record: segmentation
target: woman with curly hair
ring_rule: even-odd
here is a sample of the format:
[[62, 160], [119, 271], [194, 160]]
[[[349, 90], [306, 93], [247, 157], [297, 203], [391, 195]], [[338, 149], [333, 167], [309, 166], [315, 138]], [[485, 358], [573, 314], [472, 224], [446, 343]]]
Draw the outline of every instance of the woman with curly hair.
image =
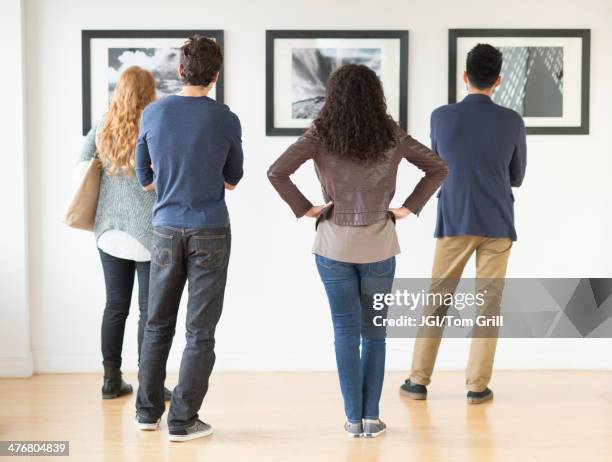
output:
[[[147, 317], [150, 263], [151, 258], [152, 230], [151, 218], [155, 197], [155, 191], [142, 189], [135, 175], [135, 147], [139, 132], [140, 118], [145, 107], [156, 98], [155, 80], [151, 72], [136, 66], [131, 66], [120, 75], [107, 112], [86, 136], [80, 159], [85, 166], [94, 156], [99, 159], [102, 169], [100, 191], [94, 226], [94, 232], [103, 270], [106, 289], [106, 300], [101, 329], [101, 344], [104, 372], [102, 399], [111, 399], [132, 393], [132, 387], [123, 381], [121, 372], [124, 331], [132, 297], [132, 292], [136, 275], [138, 280], [138, 298], [140, 313], [138, 327], [138, 347], [139, 355]], [[165, 390], [166, 399], [170, 398], [170, 390]]]
[[[387, 425], [379, 419], [379, 403], [384, 377], [386, 329], [380, 321], [386, 318], [386, 307], [376, 311], [373, 306], [374, 293], [390, 292], [395, 271], [395, 257], [400, 251], [395, 228], [395, 221], [418, 213], [448, 175], [446, 166], [435, 153], [406, 134], [388, 114], [382, 85], [376, 74], [366, 66], [349, 64], [337, 69], [327, 82], [325, 104], [309, 130], [282, 154], [267, 172], [270, 181], [298, 218], [305, 216], [316, 219], [316, 236], [313, 249], [318, 270], [327, 294], [331, 310], [337, 366], [346, 415], [345, 432], [351, 437], [376, 437], [385, 431]], [[290, 176], [308, 159], [313, 159], [326, 204], [314, 206], [290, 180]], [[398, 165], [404, 158], [426, 173], [399, 209], [388, 207], [394, 195]]]

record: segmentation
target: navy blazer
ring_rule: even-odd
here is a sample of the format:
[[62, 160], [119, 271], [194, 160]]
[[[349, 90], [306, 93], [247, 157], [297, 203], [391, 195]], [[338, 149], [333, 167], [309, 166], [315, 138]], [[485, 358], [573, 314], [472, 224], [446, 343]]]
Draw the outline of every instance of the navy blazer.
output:
[[526, 136], [523, 118], [516, 112], [498, 105], [484, 94], [469, 94], [463, 101], [438, 108], [431, 114], [431, 136], [432, 148], [442, 158], [449, 168], [449, 173], [438, 195], [436, 237], [471, 235], [497, 238], [510, 237], [513, 241], [517, 238], [514, 223], [514, 199], [511, 188], [520, 186], [524, 178], [526, 166]]

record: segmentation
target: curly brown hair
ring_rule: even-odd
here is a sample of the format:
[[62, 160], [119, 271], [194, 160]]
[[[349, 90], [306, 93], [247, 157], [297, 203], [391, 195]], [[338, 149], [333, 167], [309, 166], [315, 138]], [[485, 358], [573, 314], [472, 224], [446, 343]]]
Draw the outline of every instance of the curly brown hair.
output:
[[372, 163], [382, 159], [386, 151], [398, 142], [397, 125], [388, 112], [381, 81], [373, 70], [363, 65], [347, 64], [334, 71], [326, 85], [325, 104], [313, 122], [317, 133], [326, 149], [333, 155], [360, 163]]
[[183, 45], [180, 50], [180, 64], [182, 68], [182, 80], [184, 84], [198, 86], [208, 86], [214, 79], [221, 68], [223, 57], [221, 50], [218, 44], [212, 39], [197, 34], [190, 37]]

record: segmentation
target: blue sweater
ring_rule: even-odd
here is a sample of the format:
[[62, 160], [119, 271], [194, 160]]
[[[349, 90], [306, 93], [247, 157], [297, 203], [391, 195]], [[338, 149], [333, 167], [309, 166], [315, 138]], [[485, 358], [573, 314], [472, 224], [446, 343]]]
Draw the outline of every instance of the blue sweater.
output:
[[153, 210], [153, 225], [192, 228], [223, 227], [229, 225], [229, 216], [225, 202], [224, 181], [236, 185], [243, 175], [243, 156], [241, 144], [241, 126], [238, 117], [226, 106], [207, 97], [189, 97], [172, 95], [148, 105], [143, 113], [136, 149], [136, 173], [141, 185], [146, 186], [154, 182], [157, 195], [157, 200]]
[[526, 136], [523, 120], [517, 112], [497, 105], [486, 95], [470, 94], [463, 101], [436, 109], [431, 115], [431, 134], [432, 148], [448, 165], [449, 175], [440, 189], [435, 237], [471, 235], [495, 238], [510, 237], [513, 241], [517, 238], [514, 223], [514, 199], [511, 188], [520, 186], [524, 178], [526, 166]]

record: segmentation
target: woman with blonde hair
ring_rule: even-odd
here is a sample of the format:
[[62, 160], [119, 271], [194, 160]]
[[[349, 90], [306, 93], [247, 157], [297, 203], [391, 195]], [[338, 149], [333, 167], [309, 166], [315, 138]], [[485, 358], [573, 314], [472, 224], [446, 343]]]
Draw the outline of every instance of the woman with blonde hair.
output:
[[103, 399], [110, 399], [132, 393], [132, 387], [123, 381], [121, 373], [122, 347], [126, 321], [130, 307], [135, 277], [138, 277], [138, 296], [140, 312], [138, 332], [138, 347], [139, 355], [147, 316], [152, 234], [151, 214], [155, 199], [155, 192], [142, 190], [134, 173], [134, 150], [139, 130], [140, 117], [145, 107], [156, 98], [155, 80], [151, 72], [136, 66], [130, 66], [119, 77], [108, 111], [86, 136], [80, 159], [85, 164], [96, 156], [101, 164], [102, 172], [99, 198], [95, 221], [94, 232], [104, 274], [106, 290], [106, 301], [101, 330], [101, 344], [104, 370]]

